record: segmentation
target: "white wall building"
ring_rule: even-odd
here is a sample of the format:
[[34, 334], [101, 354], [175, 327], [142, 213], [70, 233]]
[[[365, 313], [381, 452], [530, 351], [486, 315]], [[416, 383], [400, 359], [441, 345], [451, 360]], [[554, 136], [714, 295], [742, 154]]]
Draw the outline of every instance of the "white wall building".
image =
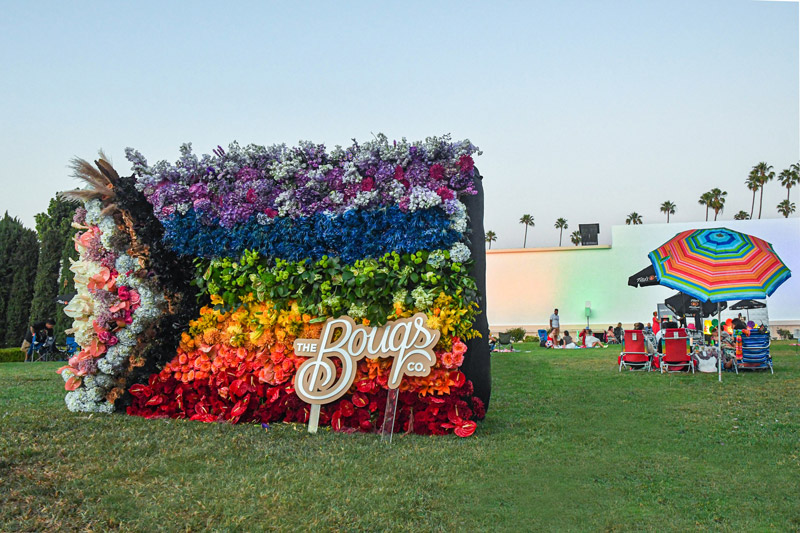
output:
[[770, 325], [773, 332], [779, 327], [793, 331], [800, 327], [800, 218], [633, 225], [611, 227], [612, 244], [608, 246], [569, 246], [554, 248], [487, 250], [487, 306], [490, 329], [495, 333], [513, 327], [522, 327], [534, 334], [537, 329], [545, 327], [554, 308], [559, 308], [562, 330], [586, 327], [585, 302], [591, 302], [590, 325], [595, 328], [622, 323], [627, 327], [638, 321], [645, 322], [651, 319], [657, 305], [677, 291], [659, 286], [634, 288], [627, 285], [628, 278], [650, 264], [648, 254], [678, 233], [690, 229], [724, 227], [759, 237], [771, 243], [777, 253], [793, 272], [793, 277], [786, 281], [767, 301]]

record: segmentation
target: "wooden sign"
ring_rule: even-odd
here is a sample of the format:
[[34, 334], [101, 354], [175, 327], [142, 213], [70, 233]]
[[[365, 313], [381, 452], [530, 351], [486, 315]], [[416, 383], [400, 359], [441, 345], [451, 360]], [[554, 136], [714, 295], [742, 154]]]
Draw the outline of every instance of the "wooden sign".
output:
[[[295, 391], [302, 400], [313, 405], [327, 404], [339, 399], [350, 389], [355, 378], [357, 361], [364, 357], [375, 359], [381, 357], [394, 357], [388, 382], [389, 389], [397, 389], [405, 375], [416, 376], [427, 376], [436, 362], [434, 348], [440, 338], [440, 331], [427, 328], [427, 316], [423, 313], [417, 313], [411, 317], [388, 322], [383, 327], [370, 327], [356, 324], [352, 318], [344, 316], [326, 321], [320, 339], [296, 339], [293, 345], [296, 356], [311, 357], [298, 368], [295, 379]], [[335, 358], [341, 362], [341, 372], [337, 377], [337, 369], [334, 363]]]

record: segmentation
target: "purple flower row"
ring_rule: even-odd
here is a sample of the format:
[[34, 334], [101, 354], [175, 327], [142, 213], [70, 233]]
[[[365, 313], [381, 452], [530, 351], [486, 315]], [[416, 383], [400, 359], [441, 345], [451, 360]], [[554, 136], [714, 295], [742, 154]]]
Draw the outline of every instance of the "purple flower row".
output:
[[397, 206], [405, 212], [439, 206], [462, 195], [475, 194], [473, 186], [474, 162], [472, 156], [481, 152], [467, 140], [453, 142], [449, 136], [427, 138], [424, 142], [410, 143], [405, 140], [391, 143], [380, 134], [375, 140], [329, 151], [323, 146], [302, 141], [295, 149], [280, 144], [268, 147], [252, 145], [243, 148], [234, 142], [226, 151], [219, 147], [212, 153], [197, 157], [189, 144], [181, 146], [181, 158], [174, 165], [162, 160], [151, 167], [140, 153], [129, 148], [125, 153], [133, 165], [138, 187], [153, 206], [155, 214], [162, 221], [176, 213], [183, 215], [192, 209], [204, 224], [230, 228], [255, 216], [264, 221], [278, 217], [302, 217], [322, 213], [335, 216], [351, 209], [369, 210]]

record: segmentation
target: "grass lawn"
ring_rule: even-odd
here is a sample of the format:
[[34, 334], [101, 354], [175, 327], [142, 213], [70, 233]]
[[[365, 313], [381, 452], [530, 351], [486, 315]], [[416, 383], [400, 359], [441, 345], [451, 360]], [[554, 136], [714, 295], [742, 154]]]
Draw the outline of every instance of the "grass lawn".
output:
[[0, 363], [0, 530], [68, 531], [73, 530], [207, 530], [240, 531], [313, 529], [320, 530], [508, 531], [531, 530], [800, 530], [800, 356], [787, 343], [772, 346], [777, 373], [725, 374], [720, 385], [716, 375], [664, 375], [616, 371], [617, 349], [550, 351], [526, 344], [516, 346], [528, 352], [495, 354], [493, 362], [494, 391], [489, 415], [472, 438], [401, 436], [388, 448], [375, 435], [307, 434], [302, 426], [276, 423], [268, 432], [260, 427], [68, 413], [64, 405], [62, 379], [55, 373], [58, 363]]

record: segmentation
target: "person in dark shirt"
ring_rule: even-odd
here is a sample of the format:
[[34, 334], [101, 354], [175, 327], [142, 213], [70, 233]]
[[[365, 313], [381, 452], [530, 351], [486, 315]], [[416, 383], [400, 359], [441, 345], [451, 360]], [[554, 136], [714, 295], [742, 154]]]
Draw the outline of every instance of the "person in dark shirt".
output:
[[564, 335], [565, 336], [561, 339], [560, 343], [562, 346], [566, 346], [575, 342], [571, 336], [570, 337], [569, 331], [565, 330]]
[[48, 344], [49, 344], [49, 339], [54, 338], [54, 331], [55, 321], [49, 318], [49, 319], [32, 324], [26, 334], [26, 340], [30, 337], [30, 341], [31, 345], [28, 349], [25, 360], [27, 361], [30, 356], [32, 358], [33, 351], [40, 349]]

